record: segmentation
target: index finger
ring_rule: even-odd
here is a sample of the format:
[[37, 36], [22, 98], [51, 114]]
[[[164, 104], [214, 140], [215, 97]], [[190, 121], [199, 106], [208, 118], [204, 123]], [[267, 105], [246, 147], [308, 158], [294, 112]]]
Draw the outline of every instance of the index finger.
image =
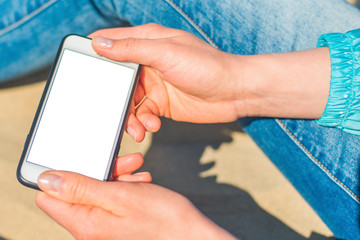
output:
[[101, 37], [94, 37], [92, 40], [92, 46], [95, 51], [100, 55], [115, 61], [132, 62], [156, 68], [162, 66], [161, 62], [164, 58], [164, 54], [159, 55], [159, 49], [162, 49], [162, 53], [168, 53], [169, 51], [164, 49], [167, 47], [164, 41], [160, 39], [160, 40], [149, 39], [135, 38], [113, 39]]
[[180, 30], [168, 28], [162, 26], [154, 23], [150, 23], [148, 24], [131, 27], [110, 28], [106, 29], [102, 29], [97, 31], [93, 33], [88, 36], [89, 38], [98, 37], [103, 37], [115, 39], [134, 38], [153, 39], [166, 38], [174, 36], [178, 34]]

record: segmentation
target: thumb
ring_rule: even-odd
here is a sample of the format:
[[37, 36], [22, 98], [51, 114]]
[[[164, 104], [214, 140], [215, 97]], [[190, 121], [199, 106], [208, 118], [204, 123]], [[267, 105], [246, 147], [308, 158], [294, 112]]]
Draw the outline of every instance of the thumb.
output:
[[164, 47], [165, 44], [161, 44], [162, 40], [156, 39], [149, 39], [129, 38], [116, 40], [108, 38], [100, 37], [94, 37], [92, 40], [92, 46], [95, 51], [100, 55], [113, 60], [117, 61], [132, 62], [156, 68], [156, 63], [159, 58], [159, 47]]
[[111, 199], [119, 199], [120, 188], [123, 183], [119, 182], [105, 182], [94, 179], [76, 173], [61, 171], [47, 171], [39, 176], [38, 185], [40, 189], [49, 195], [60, 200], [71, 203], [98, 207], [110, 210], [114, 208]]

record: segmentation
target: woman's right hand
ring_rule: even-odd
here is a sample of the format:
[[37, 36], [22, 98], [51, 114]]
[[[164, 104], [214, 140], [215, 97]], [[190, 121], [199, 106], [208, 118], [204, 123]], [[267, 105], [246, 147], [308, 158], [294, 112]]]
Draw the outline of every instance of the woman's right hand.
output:
[[[138, 87], [128, 125], [128, 131], [135, 140], [139, 141], [143, 139], [145, 131], [156, 132], [160, 127], [160, 121], [158, 117], [166, 117], [178, 121], [183, 121], [199, 123], [229, 122], [234, 121], [239, 117], [239, 112], [243, 116], [247, 115], [243, 92], [241, 84], [233, 74], [232, 70], [234, 66], [234, 55], [228, 54], [215, 48], [193, 35], [184, 31], [167, 28], [154, 24], [149, 24], [142, 26], [127, 28], [119, 28], [100, 30], [90, 35], [93, 40], [93, 48], [99, 54], [112, 60], [134, 62], [144, 65], [140, 83]], [[140, 102], [146, 94], [146, 98], [136, 110], [134, 106]]]
[[[330, 73], [330, 57], [328, 48], [319, 48], [302, 51], [276, 54], [267, 54], [247, 56], [235, 55], [223, 52], [215, 48], [193, 35], [184, 31], [164, 27], [154, 24], [150, 24], [142, 26], [127, 28], [118, 28], [101, 30], [89, 36], [93, 38], [93, 47], [98, 54], [114, 60], [135, 62], [145, 66], [135, 96], [131, 114], [128, 121], [127, 130], [135, 140], [142, 141], [145, 135], [145, 131], [156, 132], [160, 127], [159, 117], [163, 116], [178, 121], [201, 123], [231, 122], [241, 117], [252, 116], [257, 116], [287, 118], [320, 118], [326, 105], [329, 93]], [[145, 101], [135, 110], [135, 106], [145, 97]]]

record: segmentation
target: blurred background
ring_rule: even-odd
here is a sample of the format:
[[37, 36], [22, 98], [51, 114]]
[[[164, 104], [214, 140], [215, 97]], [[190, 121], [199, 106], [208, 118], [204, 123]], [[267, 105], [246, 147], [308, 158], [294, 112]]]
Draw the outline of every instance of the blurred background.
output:
[[[145, 164], [141, 170], [152, 172], [154, 183], [170, 188], [185, 195], [205, 214], [218, 224], [242, 239], [313, 239], [311, 240], [332, 239], [332, 234], [325, 225], [296, 191], [236, 123], [204, 125], [181, 123], [163, 119], [162, 129], [157, 134], [148, 134], [144, 142], [139, 144], [134, 142], [125, 134], [120, 155], [135, 152], [142, 152], [145, 157]], [[22, 80], [32, 84], [20, 84], [16, 86], [0, 85], [0, 233], [0, 239], [38, 240], [47, 239], [74, 239], [64, 229], [55, 223], [37, 208], [34, 202], [35, 191], [24, 187], [17, 182], [15, 175], [16, 169], [24, 143], [40, 98], [48, 72], [43, 70]], [[359, 7], [360, 3], [356, 0], [348, 0]]]

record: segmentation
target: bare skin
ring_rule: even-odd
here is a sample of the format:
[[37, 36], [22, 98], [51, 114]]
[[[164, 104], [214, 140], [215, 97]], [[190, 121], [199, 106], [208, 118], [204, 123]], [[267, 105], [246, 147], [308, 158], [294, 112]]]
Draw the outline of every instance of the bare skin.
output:
[[[244, 56], [229, 54], [216, 49], [194, 36], [186, 32], [178, 30], [165, 28], [155, 24], [129, 28], [118, 28], [101, 30], [90, 35], [93, 39], [93, 47], [99, 54], [114, 60], [135, 62], [145, 65], [135, 100], [135, 105], [141, 100], [146, 93], [147, 98], [136, 111], [136, 116], [132, 115], [127, 126], [135, 130], [137, 135], [136, 140], [141, 141], [144, 135], [145, 130], [155, 132], [160, 128], [159, 115], [178, 121], [202, 123], [231, 122], [241, 117], [252, 116], [302, 118], [320, 118], [325, 108], [329, 92], [330, 72], [330, 56], [327, 48], [320, 48], [297, 52], [248, 56]], [[110, 47], [103, 44], [101, 39], [95, 37], [103, 37], [115, 39]]]
[[236, 239], [200, 213], [186, 198], [174, 192], [156, 185], [148, 183], [120, 182], [104, 182], [85, 177], [74, 173], [57, 171], [51, 171], [40, 177], [42, 180], [52, 178], [53, 185], [39, 184], [40, 188], [46, 193], [38, 192], [36, 202], [41, 209], [57, 222], [65, 228], [77, 239], [158, 239]]
[[[330, 60], [328, 48], [321, 48], [298, 52], [251, 56], [241, 56], [229, 54], [216, 49], [189, 33], [152, 24], [137, 27], [108, 29], [98, 31], [90, 35], [93, 39], [93, 48], [98, 54], [114, 60], [135, 62], [144, 65], [141, 79], [136, 92], [130, 116], [127, 123], [127, 131], [137, 141], [142, 141], [146, 131], [155, 132], [161, 127], [160, 117], [166, 117], [178, 121], [201, 123], [232, 122], [241, 117], [256, 116], [298, 118], [319, 118], [323, 112], [328, 98], [330, 75]], [[143, 160], [141, 155], [128, 155], [119, 159], [114, 175], [114, 182], [102, 182], [72, 173], [54, 171], [43, 174], [39, 180], [39, 186], [45, 192], [37, 194], [37, 203], [42, 210], [64, 227], [78, 239], [235, 239], [230, 234], [216, 225], [204, 216], [187, 200], [181, 195], [150, 183], [151, 177], [149, 173], [134, 175], [129, 174], [141, 166]], [[134, 108], [146, 95], [146, 98], [139, 107]]]

